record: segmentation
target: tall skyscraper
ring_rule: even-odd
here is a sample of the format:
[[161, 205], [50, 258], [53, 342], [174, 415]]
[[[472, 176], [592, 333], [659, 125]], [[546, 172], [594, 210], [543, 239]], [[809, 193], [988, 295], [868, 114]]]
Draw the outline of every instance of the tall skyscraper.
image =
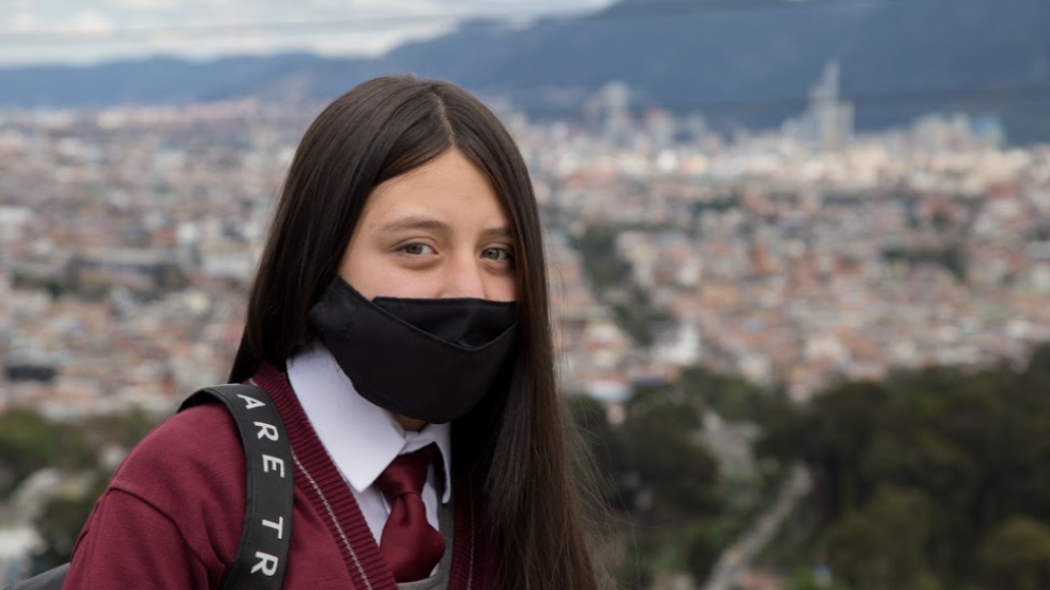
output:
[[808, 108], [799, 117], [785, 121], [783, 128], [785, 133], [825, 151], [835, 151], [841, 149], [852, 139], [854, 120], [854, 108], [851, 103], [840, 101], [840, 65], [833, 60], [826, 63], [821, 78], [810, 87]]

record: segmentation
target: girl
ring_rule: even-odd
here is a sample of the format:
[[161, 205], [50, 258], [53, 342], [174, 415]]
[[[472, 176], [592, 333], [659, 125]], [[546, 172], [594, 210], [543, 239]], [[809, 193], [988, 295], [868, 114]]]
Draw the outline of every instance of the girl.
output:
[[[250, 382], [267, 390], [283, 417], [294, 456], [294, 514], [284, 587], [293, 590], [409, 588], [592, 590], [597, 576], [585, 543], [583, 508], [569, 452], [571, 433], [555, 384], [546, 271], [538, 212], [527, 171], [513, 140], [495, 116], [473, 96], [446, 82], [387, 76], [361, 84], [329, 105], [306, 132], [292, 163], [250, 297], [245, 332], [231, 372], [230, 382]], [[245, 506], [244, 456], [233, 421], [221, 406], [205, 405], [181, 412], [158, 427], [136, 447], [115, 475], [78, 539], [65, 588], [220, 588], [227, 568], [237, 550]]]

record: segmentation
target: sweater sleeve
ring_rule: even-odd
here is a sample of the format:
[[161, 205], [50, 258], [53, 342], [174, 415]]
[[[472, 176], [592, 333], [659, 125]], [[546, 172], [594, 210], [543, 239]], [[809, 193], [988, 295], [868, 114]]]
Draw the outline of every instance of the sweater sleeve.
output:
[[109, 489], [100, 500], [81, 536], [63, 589], [92, 590], [127, 588], [181, 589], [218, 587], [211, 584], [208, 568], [186, 543], [177, 526], [170, 518], [142, 499], [118, 489]]
[[244, 454], [235, 425], [224, 406], [209, 404], [187, 410], [163, 422], [136, 446], [117, 470], [82, 531], [73, 552], [70, 571], [63, 587], [68, 590], [110, 590], [133, 588], [172, 590], [219, 588], [228, 563], [233, 562], [244, 520], [245, 490]]

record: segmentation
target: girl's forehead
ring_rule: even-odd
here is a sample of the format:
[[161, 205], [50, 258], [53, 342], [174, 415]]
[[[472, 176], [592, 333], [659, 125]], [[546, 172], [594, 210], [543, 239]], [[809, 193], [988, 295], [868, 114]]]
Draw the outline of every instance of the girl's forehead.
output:
[[508, 221], [503, 205], [488, 179], [476, 166], [456, 151], [450, 151], [409, 172], [385, 181], [373, 190], [366, 204], [362, 221], [367, 230], [387, 230], [391, 231], [411, 229], [454, 229], [471, 226], [485, 226], [484, 230], [507, 229]]

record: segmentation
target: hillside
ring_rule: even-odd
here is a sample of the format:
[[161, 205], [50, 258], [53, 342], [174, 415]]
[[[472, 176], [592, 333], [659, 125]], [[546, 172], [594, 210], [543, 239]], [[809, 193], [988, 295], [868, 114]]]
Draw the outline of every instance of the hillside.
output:
[[279, 97], [295, 92], [328, 99], [367, 77], [384, 73], [407, 72], [450, 79], [479, 92], [510, 95], [516, 103], [538, 114], [576, 112], [584, 97], [611, 80], [624, 80], [634, 88], [638, 105], [661, 104], [676, 110], [703, 109], [716, 125], [770, 125], [797, 110], [799, 104], [782, 99], [803, 97], [827, 60], [837, 59], [842, 67], [843, 95], [858, 100], [858, 124], [866, 128], [897, 124], [930, 110], [961, 110], [1002, 115], [1014, 140], [1050, 139], [1050, 37], [1043, 32], [1050, 20], [1050, 3], [1043, 0], [811, 0], [805, 4], [766, 0], [625, 0], [601, 12], [579, 19], [541, 21], [521, 30], [486, 22], [468, 23], [452, 34], [433, 40], [406, 44], [376, 59], [326, 59], [303, 54], [233, 58], [198, 64], [169, 58], [111, 63], [89, 68], [49, 67], [0, 69], [0, 104], [75, 106], [136, 102], [178, 102], [247, 96]]

